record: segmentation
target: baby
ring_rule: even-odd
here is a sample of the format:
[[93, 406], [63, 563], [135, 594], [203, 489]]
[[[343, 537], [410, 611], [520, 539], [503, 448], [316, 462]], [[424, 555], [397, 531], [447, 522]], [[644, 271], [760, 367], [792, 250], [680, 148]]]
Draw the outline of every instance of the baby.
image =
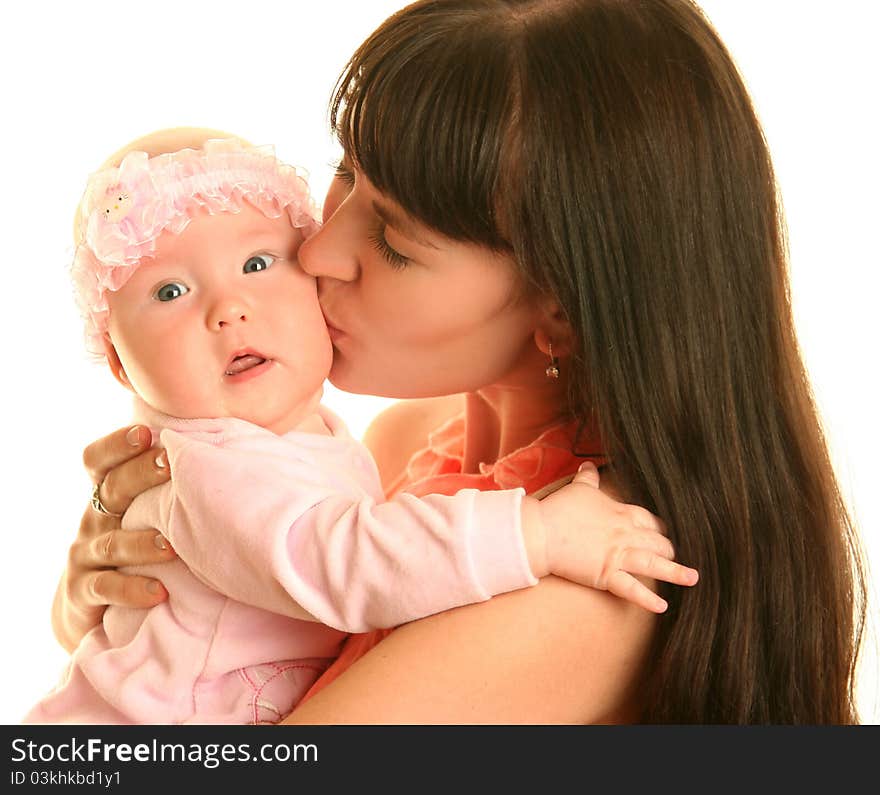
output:
[[138, 573], [162, 580], [169, 598], [150, 610], [110, 607], [73, 654], [62, 683], [25, 716], [30, 723], [273, 723], [286, 716], [335, 657], [347, 633], [389, 627], [535, 583], [550, 573], [613, 591], [659, 613], [664, 601], [630, 575], [645, 574], [688, 586], [697, 573], [672, 561], [672, 546], [641, 509], [622, 505], [596, 489], [594, 469], [540, 502], [520, 489], [385, 499], [371, 455], [320, 402], [333, 354], [313, 278], [297, 266], [297, 247], [318, 227], [305, 179], [266, 150], [234, 138], [207, 139], [183, 130], [158, 132], [124, 149], [120, 160], [91, 176], [81, 205], [73, 274], [91, 351], [105, 357], [115, 378], [135, 394], [135, 421], [149, 426], [166, 449], [173, 480], [138, 497], [123, 517], [123, 529], [159, 528], [179, 554], [174, 562], [136, 568]]

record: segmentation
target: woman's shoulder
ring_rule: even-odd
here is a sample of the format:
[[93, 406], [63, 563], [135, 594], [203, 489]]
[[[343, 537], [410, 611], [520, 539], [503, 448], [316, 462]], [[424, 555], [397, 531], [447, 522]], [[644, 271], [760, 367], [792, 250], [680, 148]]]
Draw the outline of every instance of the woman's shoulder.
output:
[[[438, 661], [459, 682], [446, 695], [425, 693], [425, 718], [434, 713], [438, 699], [451, 711], [442, 718], [460, 723], [469, 712], [477, 722], [518, 723], [581, 723], [604, 724], [638, 722], [638, 686], [645, 674], [651, 644], [657, 625], [657, 616], [603, 591], [582, 587], [555, 577], [546, 577], [538, 585], [444, 613], [399, 628], [384, 643], [386, 653], [401, 653], [398, 662], [404, 667], [414, 667], [420, 652]], [[417, 682], [440, 673], [427, 662], [415, 675]]]
[[645, 674], [651, 644], [658, 617], [607, 593], [548, 576], [532, 588], [507, 593], [484, 602], [433, 615], [399, 627], [290, 717], [290, 723], [429, 723], [458, 724], [634, 723], [639, 720], [639, 684]]
[[444, 423], [464, 410], [464, 399], [461, 394], [440, 397], [400, 400], [385, 409], [371, 422], [364, 434], [363, 441], [372, 453], [380, 473], [383, 485], [387, 485], [398, 478], [414, 453], [426, 446], [430, 434]]

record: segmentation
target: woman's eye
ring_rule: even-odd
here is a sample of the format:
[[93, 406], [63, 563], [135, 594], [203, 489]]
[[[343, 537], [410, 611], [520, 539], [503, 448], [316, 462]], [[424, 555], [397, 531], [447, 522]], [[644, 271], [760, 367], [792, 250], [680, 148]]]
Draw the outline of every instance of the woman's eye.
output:
[[250, 257], [245, 263], [243, 267], [243, 273], [250, 273], [262, 271], [267, 269], [272, 265], [275, 260], [275, 257], [265, 254], [261, 254]]
[[184, 284], [177, 282], [170, 282], [162, 285], [154, 292], [154, 299], [165, 302], [173, 300], [189, 292], [189, 290]]
[[373, 246], [385, 259], [394, 269], [402, 269], [408, 265], [410, 260], [390, 246], [385, 237], [384, 233], [385, 229], [383, 225], [369, 233], [369, 238]]

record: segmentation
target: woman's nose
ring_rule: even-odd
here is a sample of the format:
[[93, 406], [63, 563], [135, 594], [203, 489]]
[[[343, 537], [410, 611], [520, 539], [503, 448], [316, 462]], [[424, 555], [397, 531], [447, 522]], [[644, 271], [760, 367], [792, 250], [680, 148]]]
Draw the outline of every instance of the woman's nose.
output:
[[240, 296], [228, 296], [216, 300], [209, 309], [206, 320], [209, 330], [216, 331], [241, 323], [247, 322], [252, 317], [250, 308]]
[[303, 242], [299, 249], [298, 256], [300, 265], [305, 272], [317, 278], [331, 278], [348, 282], [356, 280], [359, 275], [359, 263], [357, 252], [356, 226], [351, 218], [347, 224], [344, 203], [324, 224], [320, 230]]

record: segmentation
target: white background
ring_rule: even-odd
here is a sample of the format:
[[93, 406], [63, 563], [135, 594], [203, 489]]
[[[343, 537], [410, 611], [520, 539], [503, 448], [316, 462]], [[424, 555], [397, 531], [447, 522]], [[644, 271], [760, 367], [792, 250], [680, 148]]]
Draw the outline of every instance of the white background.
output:
[[[348, 55], [402, 0], [351, 2], [173, 2], [19, 3], [0, 29], [3, 123], [0, 133], [0, 216], [6, 248], [0, 334], [2, 342], [2, 416], [6, 417], [2, 487], [4, 576], [0, 579], [3, 631], [0, 664], [0, 723], [13, 723], [55, 680], [66, 657], [50, 633], [49, 610], [55, 585], [91, 486], [81, 468], [81, 449], [90, 441], [128, 422], [129, 398], [106, 371], [87, 360], [67, 276], [72, 215], [87, 174], [120, 145], [155, 128], [185, 124], [230, 130], [256, 143], [274, 143], [281, 158], [307, 167], [316, 196], [323, 197], [337, 150], [327, 131], [326, 105], [331, 88]], [[880, 569], [880, 515], [876, 484], [880, 473], [876, 411], [878, 224], [877, 94], [876, 7], [870, 0], [839, 0], [834, 4], [788, 0], [704, 0], [703, 5], [737, 60], [754, 97], [774, 155], [790, 227], [793, 293], [800, 336], [842, 485], [860, 525], [874, 567]], [[343, 395], [330, 388], [325, 402], [343, 415], [357, 435], [385, 401]], [[876, 641], [871, 637], [860, 696], [865, 722], [879, 723]]]

